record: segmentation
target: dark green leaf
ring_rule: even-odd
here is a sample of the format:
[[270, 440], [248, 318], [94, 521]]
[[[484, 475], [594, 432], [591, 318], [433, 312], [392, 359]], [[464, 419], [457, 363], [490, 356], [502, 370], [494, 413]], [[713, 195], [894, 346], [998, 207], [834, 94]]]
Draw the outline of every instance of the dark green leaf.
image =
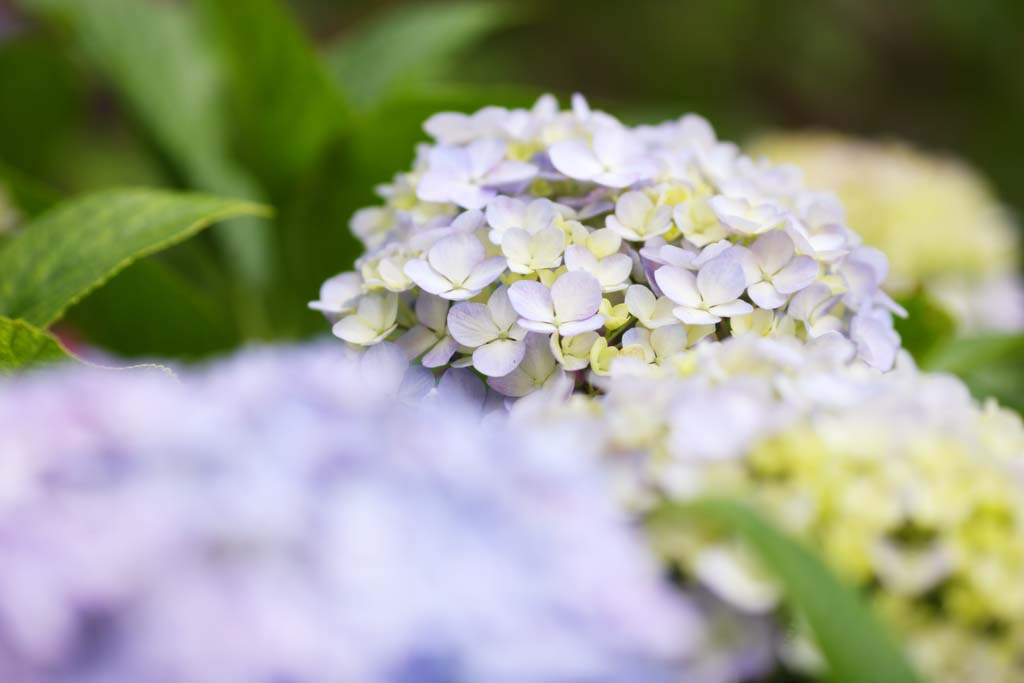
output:
[[780, 583], [791, 607], [806, 619], [830, 670], [831, 680], [843, 683], [913, 683], [918, 680], [905, 658], [860, 596], [842, 582], [809, 550], [785, 536], [745, 505], [725, 500], [706, 499], [684, 504], [667, 503], [655, 511], [648, 522], [655, 536], [676, 534], [695, 522], [708, 523], [739, 536]]
[[[27, 7], [67, 23], [90, 62], [108, 78], [163, 151], [196, 189], [259, 201], [261, 193], [254, 181], [230, 158], [228, 128], [221, 98], [220, 75], [215, 59], [187, 5], [139, 0], [20, 0]], [[228, 263], [252, 283], [266, 283], [271, 265], [269, 225], [247, 219], [223, 224], [216, 232], [228, 253]]]
[[58, 362], [69, 359], [70, 355], [64, 350], [56, 339], [46, 332], [22, 320], [0, 317], [0, 375], [14, 371]]
[[99, 192], [61, 204], [23, 228], [0, 252], [0, 315], [21, 318], [41, 327], [47, 327], [60, 317], [66, 309], [132, 262], [189, 237], [216, 221], [241, 216], [265, 215], [266, 208], [249, 202], [198, 194], [142, 189], [128, 189]]
[[318, 159], [343, 128], [348, 107], [300, 28], [277, 0], [198, 0], [211, 35], [221, 54], [225, 69], [226, 83], [234, 108], [232, 125], [247, 158], [272, 187], [287, 183]]
[[69, 311], [68, 323], [91, 344], [99, 346], [123, 358], [150, 357], [190, 359], [229, 349], [240, 341], [224, 298], [213, 296], [155, 256], [141, 260], [128, 267]]
[[29, 218], [53, 206], [60, 198], [59, 193], [43, 184], [30, 178], [17, 170], [0, 162], [0, 188], [17, 210], [22, 219]]
[[517, 16], [510, 5], [493, 2], [473, 2], [457, 1], [427, 3], [416, 5], [405, 4], [384, 12], [344, 35], [327, 50], [326, 57], [329, 69], [336, 80], [356, 103], [365, 106], [375, 104], [409, 85], [440, 77], [452, 58], [490, 33], [514, 20]]

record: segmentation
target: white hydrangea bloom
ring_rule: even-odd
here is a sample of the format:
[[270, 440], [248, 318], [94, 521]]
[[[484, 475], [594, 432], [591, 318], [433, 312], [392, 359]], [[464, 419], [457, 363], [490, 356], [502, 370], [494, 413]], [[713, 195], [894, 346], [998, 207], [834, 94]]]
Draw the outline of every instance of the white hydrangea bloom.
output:
[[[904, 313], [882, 290], [888, 268], [884, 257], [861, 245], [834, 196], [802, 189], [797, 169], [750, 160], [735, 144], [719, 140], [708, 122], [693, 113], [655, 126], [628, 127], [575, 96], [570, 110], [560, 111], [554, 98], [545, 95], [530, 109], [487, 107], [475, 113], [438, 113], [424, 125], [435, 142], [418, 146], [413, 167], [378, 189], [384, 204], [357, 211], [351, 227], [368, 249], [357, 261], [356, 275], [331, 278], [312, 307], [324, 312], [344, 341], [363, 346], [401, 339], [407, 354], [429, 367], [462, 367], [511, 397], [536, 384], [521, 367], [534, 347], [534, 370], [552, 361], [577, 391], [589, 392], [619, 356], [654, 367], [674, 362], [675, 354], [656, 351], [653, 330], [673, 328], [656, 339], [695, 344], [723, 341], [736, 333], [808, 341], [834, 332], [851, 342], [857, 361], [888, 371], [899, 347], [890, 316]], [[443, 301], [455, 302], [442, 324]]]

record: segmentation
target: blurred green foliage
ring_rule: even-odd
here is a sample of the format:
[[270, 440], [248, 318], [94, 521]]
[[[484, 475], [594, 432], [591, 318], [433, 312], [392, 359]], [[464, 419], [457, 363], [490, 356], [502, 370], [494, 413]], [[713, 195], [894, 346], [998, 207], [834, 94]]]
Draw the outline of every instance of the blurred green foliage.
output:
[[[564, 96], [577, 90], [632, 122], [672, 117], [693, 109], [709, 117], [725, 137], [742, 140], [766, 128], [815, 127], [902, 138], [967, 158], [988, 174], [1018, 215], [1024, 208], [1024, 129], [1017, 124], [1024, 109], [1024, 69], [1019, 69], [1024, 4], [1011, 0], [918, 3], [842, 0], [764, 4], [738, 1], [500, 0], [375, 1], [365, 0], [17, 0], [14, 10], [0, 10], [0, 179], [27, 218], [59, 200], [112, 185], [146, 185], [198, 190], [271, 204], [274, 219], [238, 218], [132, 266], [70, 311], [68, 321], [86, 340], [127, 356], [200, 357], [251, 339], [296, 338], [325, 331], [322, 319], [305, 307], [325, 278], [350, 266], [360, 249], [346, 227], [353, 211], [374, 201], [373, 187], [409, 165], [424, 119], [438, 110], [473, 110], [488, 104], [524, 106], [545, 90]], [[919, 359], [935, 358], [950, 336], [949, 324], [924, 301], [913, 301], [915, 315], [900, 330]]]

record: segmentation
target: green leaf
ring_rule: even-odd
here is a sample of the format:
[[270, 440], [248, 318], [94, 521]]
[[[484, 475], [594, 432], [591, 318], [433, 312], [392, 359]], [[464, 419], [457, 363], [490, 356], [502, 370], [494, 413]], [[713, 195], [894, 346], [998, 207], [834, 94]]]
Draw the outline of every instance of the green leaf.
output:
[[0, 374], [10, 373], [14, 371], [63, 361], [72, 358], [51, 335], [22, 320], [16, 320], [0, 316]]
[[739, 536], [780, 582], [790, 606], [805, 618], [829, 667], [831, 680], [843, 683], [914, 683], [918, 679], [906, 659], [860, 596], [842, 582], [808, 549], [786, 537], [749, 508], [739, 503], [716, 499], [704, 499], [689, 503], [668, 503], [657, 509], [648, 520], [654, 535], [678, 533], [680, 529], [695, 522], [709, 523]]
[[233, 106], [232, 127], [247, 159], [271, 187], [286, 184], [316, 161], [343, 129], [348, 114], [347, 105], [298, 25], [277, 0], [197, 0], [225, 67], [226, 84]]
[[963, 379], [977, 398], [995, 397], [1001, 404], [1024, 413], [1024, 334], [998, 334], [952, 339], [937, 348], [920, 362], [923, 370], [953, 373]]
[[34, 180], [17, 170], [0, 162], [0, 189], [16, 207], [21, 218], [34, 216], [52, 206], [59, 200], [60, 196], [56, 191], [39, 182]]
[[19, 318], [44, 328], [56, 321], [68, 307], [134, 261], [188, 238], [214, 222], [234, 217], [267, 215], [265, 207], [244, 201], [198, 194], [146, 189], [124, 189], [104, 191], [62, 203], [23, 228], [0, 252], [0, 315]]
[[[113, 85], [143, 126], [192, 187], [217, 194], [260, 201], [261, 193], [255, 181], [230, 158], [229, 126], [221, 99], [221, 76], [213, 53], [204, 40], [190, 7], [183, 4], [133, 0], [20, 0], [24, 6], [69, 25], [86, 57]], [[252, 284], [265, 283], [270, 276], [271, 261], [270, 230], [266, 223], [249, 220], [225, 223], [215, 233], [228, 253], [228, 264]]]
[[224, 298], [215, 296], [208, 288], [201, 288], [157, 256], [135, 262], [69, 311], [67, 322], [92, 345], [99, 346], [121, 358], [153, 357], [191, 359], [230, 349], [240, 341]]
[[373, 105], [409, 85], [440, 77], [453, 57], [499, 28], [512, 22], [518, 15], [509, 5], [492, 2], [474, 2], [456, 1], [397, 6], [357, 26], [353, 33], [345, 35], [328, 48], [325, 57], [333, 77], [358, 105]]
[[955, 337], [957, 325], [955, 320], [949, 312], [932, 298], [925, 290], [920, 290], [911, 296], [900, 299], [899, 303], [907, 310], [907, 318], [894, 318], [894, 327], [901, 337], [902, 345], [919, 363], [937, 348]]

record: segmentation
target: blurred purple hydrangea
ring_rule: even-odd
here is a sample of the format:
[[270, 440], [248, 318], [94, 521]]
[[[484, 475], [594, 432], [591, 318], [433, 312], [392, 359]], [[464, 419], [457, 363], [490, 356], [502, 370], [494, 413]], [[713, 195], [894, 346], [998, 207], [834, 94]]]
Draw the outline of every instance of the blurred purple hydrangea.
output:
[[425, 376], [409, 377], [379, 359], [340, 358], [334, 346], [325, 349], [253, 350], [182, 379], [94, 370], [62, 370], [0, 382], [0, 680], [9, 683], [456, 683], [729, 680], [734, 668], [705, 629], [707, 606], [668, 588], [588, 459], [586, 438], [557, 428], [517, 433], [439, 400], [419, 409], [400, 407], [395, 391], [439, 392]]

